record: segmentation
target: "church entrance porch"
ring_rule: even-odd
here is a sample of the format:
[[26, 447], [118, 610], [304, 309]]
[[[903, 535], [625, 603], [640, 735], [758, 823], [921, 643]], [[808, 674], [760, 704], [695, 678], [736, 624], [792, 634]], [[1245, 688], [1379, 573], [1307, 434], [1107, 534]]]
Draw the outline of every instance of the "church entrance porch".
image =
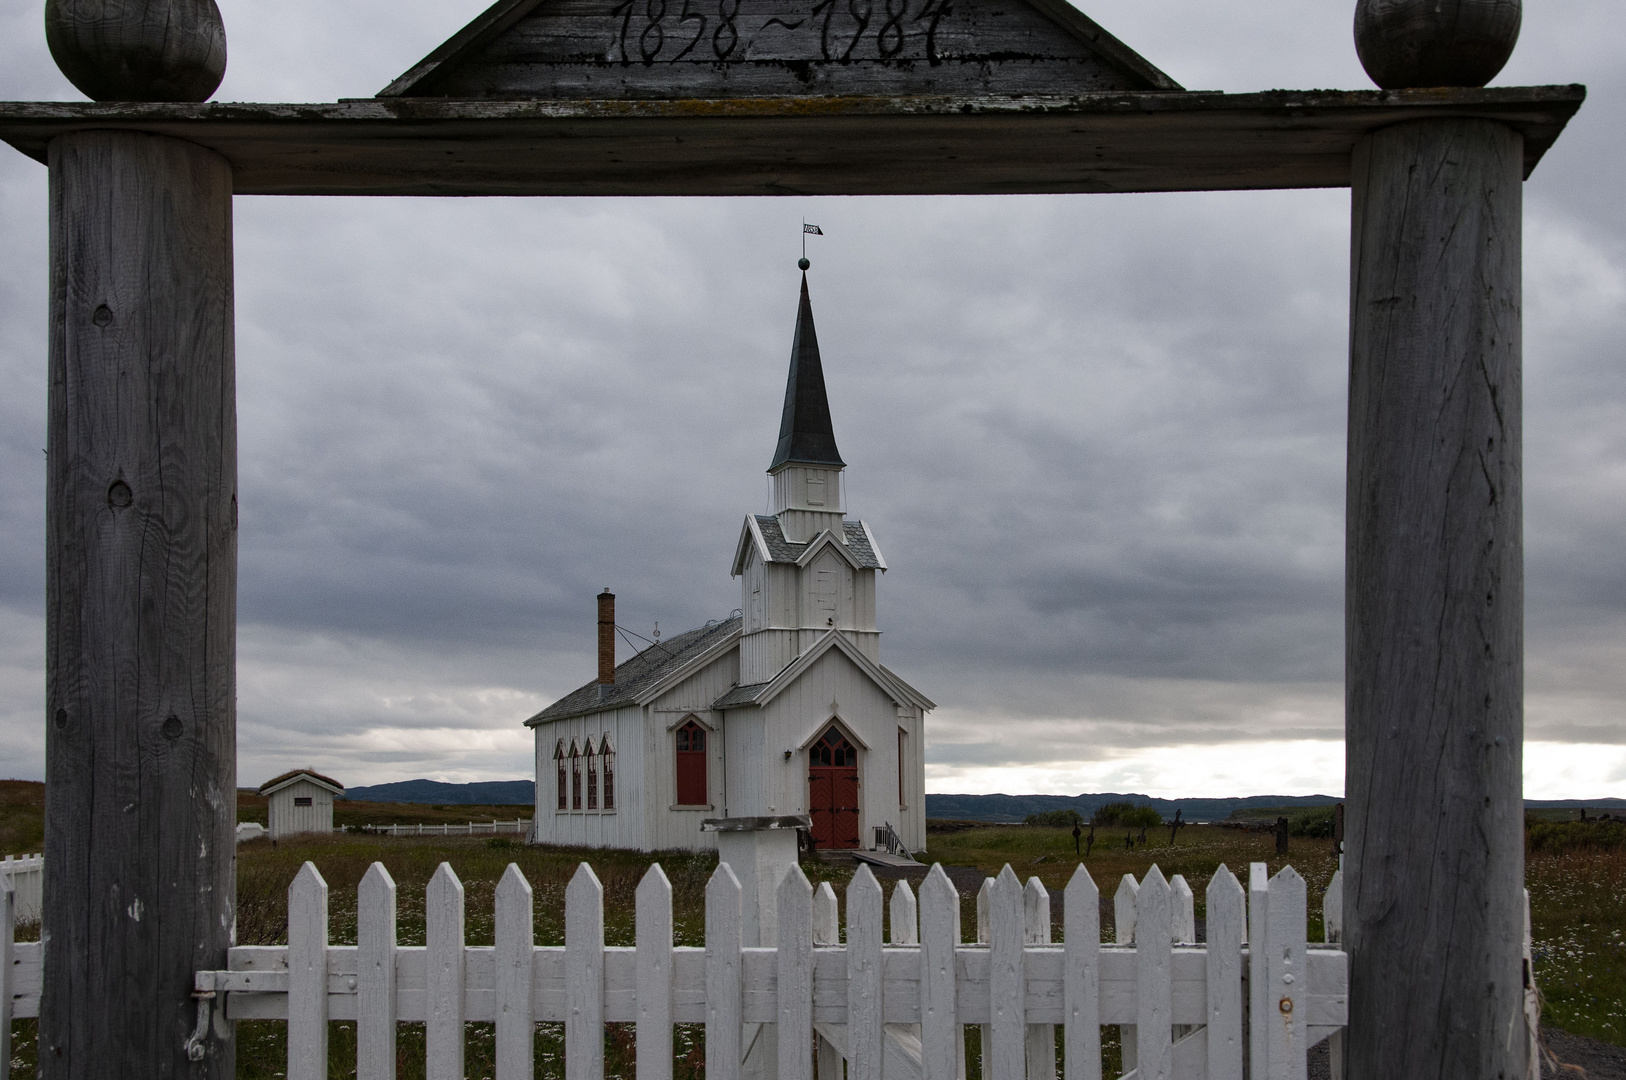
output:
[[809, 749], [809, 812], [812, 824], [811, 835], [816, 847], [822, 849], [856, 849], [859, 845], [859, 820], [857, 750], [837, 728], [833, 727]]

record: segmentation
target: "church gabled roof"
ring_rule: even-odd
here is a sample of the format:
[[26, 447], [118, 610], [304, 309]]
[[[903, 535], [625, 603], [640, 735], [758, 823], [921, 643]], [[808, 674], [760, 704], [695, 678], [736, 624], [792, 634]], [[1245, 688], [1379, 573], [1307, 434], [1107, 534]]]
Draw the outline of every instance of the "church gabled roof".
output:
[[[746, 519], [736, 551], [732, 575], [737, 576], [744, 572], [746, 555], [749, 546], [755, 546], [764, 563], [796, 564], [801, 562], [812, 541], [805, 543], [792, 542], [786, 539], [779, 519], [772, 515], [754, 515]], [[887, 570], [887, 566], [866, 524], [859, 520], [844, 520], [843, 526], [846, 554], [857, 568]]]
[[717, 647], [728, 643], [738, 634], [742, 619], [736, 616], [688, 631], [647, 648], [615, 667], [615, 683], [603, 686], [595, 680], [564, 696], [526, 721], [526, 726], [638, 704], [647, 692]]
[[805, 272], [802, 276], [800, 298], [778, 443], [769, 471], [788, 463], [797, 463], [845, 466], [836, 447]]
[[714, 709], [722, 710], [741, 707], [766, 705], [792, 684], [821, 657], [831, 650], [839, 651], [899, 704], [908, 703], [926, 710], [934, 709], [936, 704], [888, 669], [866, 656], [842, 630], [831, 629], [768, 682], [733, 687], [712, 704]]

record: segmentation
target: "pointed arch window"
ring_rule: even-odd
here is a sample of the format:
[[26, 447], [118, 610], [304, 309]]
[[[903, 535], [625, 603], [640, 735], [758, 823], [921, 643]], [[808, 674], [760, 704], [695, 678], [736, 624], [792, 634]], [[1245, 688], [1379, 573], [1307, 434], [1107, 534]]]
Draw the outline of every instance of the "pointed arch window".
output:
[[571, 810], [582, 810], [582, 773], [580, 749], [573, 741], [570, 752], [571, 774]]
[[568, 810], [568, 781], [567, 777], [565, 745], [563, 740], [558, 740], [555, 751], [557, 811], [564, 811]]
[[613, 811], [615, 807], [615, 773], [614, 750], [607, 735], [601, 738], [600, 747], [601, 775], [603, 806], [604, 811]]
[[586, 773], [586, 810], [598, 810], [599, 782], [598, 763], [593, 740], [589, 737], [585, 749]]
[[697, 721], [691, 719], [676, 730], [676, 801], [678, 805], [695, 806], [706, 805], [708, 801], [706, 731]]

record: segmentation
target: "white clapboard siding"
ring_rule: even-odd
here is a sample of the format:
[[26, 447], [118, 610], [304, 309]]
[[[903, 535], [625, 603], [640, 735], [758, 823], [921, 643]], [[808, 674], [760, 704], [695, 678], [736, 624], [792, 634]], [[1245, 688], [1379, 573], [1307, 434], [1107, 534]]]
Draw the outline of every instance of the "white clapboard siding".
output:
[[[1081, 866], [1064, 891], [1063, 944], [1047, 944], [1048, 896], [1033, 881], [1024, 887], [1008, 866], [983, 889], [982, 944], [962, 942], [959, 895], [940, 866], [930, 870], [919, 891], [892, 894], [893, 942], [883, 943], [883, 891], [868, 869], [859, 871], [848, 891], [845, 944], [833, 891], [793, 871], [778, 891], [778, 939], [764, 947], [743, 947], [740, 883], [721, 865], [706, 888], [706, 947], [673, 947], [671, 887], [657, 866], [639, 884], [635, 947], [604, 946], [603, 889], [584, 863], [566, 891], [566, 944], [537, 947], [532, 940], [530, 886], [511, 865], [496, 889], [495, 945], [465, 945], [463, 888], [450, 866], [442, 864], [426, 889], [426, 945], [401, 947], [395, 940], [395, 884], [379, 863], [366, 872], [358, 891], [357, 945], [328, 945], [328, 886], [308, 862], [289, 886], [289, 945], [232, 947], [226, 970], [197, 972], [195, 985], [232, 1019], [279, 1019], [288, 1022], [288, 1080], [326, 1077], [328, 1021], [357, 1021], [357, 1080], [382, 1080], [395, 1072], [394, 1025], [426, 1024], [425, 1074], [438, 1080], [462, 1076], [463, 1035], [468, 1022], [496, 1022], [498, 1080], [531, 1078], [530, 1024], [564, 1023], [567, 1076], [597, 1080], [603, 1075], [603, 1024], [636, 1023], [641, 1079], [668, 1080], [672, 1072], [672, 1023], [707, 1024], [707, 1077], [738, 1080], [744, 1025], [776, 1025], [781, 1080], [810, 1080], [809, 1042], [815, 1043], [820, 1078], [963, 1077], [963, 1024], [986, 1024], [989, 1080], [1028, 1080], [1055, 1068], [1027, 1036], [1031, 1025], [1067, 1025], [1061, 1073], [1065, 1080], [1101, 1080], [1099, 1024], [1120, 1025], [1133, 1032], [1134, 1080], [1240, 1080], [1248, 1046], [1262, 1051], [1255, 1080], [1303, 1080], [1309, 1046], [1342, 1030], [1347, 1018], [1348, 957], [1333, 944], [1306, 945], [1306, 883], [1289, 867], [1270, 879], [1251, 869], [1248, 892], [1224, 866], [1207, 886], [1208, 944], [1175, 941], [1183, 910], [1177, 889], [1155, 868], [1118, 888], [1116, 943], [1101, 944], [1096, 884]], [[0, 998], [18, 1019], [39, 1015], [40, 945], [10, 942], [15, 913], [0, 891]], [[1243, 1010], [1243, 982], [1267, 991], [1265, 1008]], [[1324, 903], [1330, 937], [1339, 934], [1336, 897]]]

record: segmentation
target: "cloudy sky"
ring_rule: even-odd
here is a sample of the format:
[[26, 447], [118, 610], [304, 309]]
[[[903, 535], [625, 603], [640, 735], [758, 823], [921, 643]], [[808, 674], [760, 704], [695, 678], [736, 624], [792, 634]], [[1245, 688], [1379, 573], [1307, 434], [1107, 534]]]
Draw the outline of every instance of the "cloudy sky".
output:
[[[238, 198], [236, 224], [241, 540], [239, 659], [240, 782], [309, 763], [353, 785], [419, 777], [459, 781], [530, 776], [525, 716], [593, 675], [594, 592], [613, 587], [624, 626], [679, 632], [740, 605], [728, 568], [742, 515], [763, 509], [792, 330], [800, 221], [820, 223], [810, 283], [853, 514], [868, 520], [891, 565], [880, 592], [886, 662], [940, 703], [928, 731], [928, 791], [1137, 791], [1167, 796], [1342, 792], [1342, 584], [1349, 192], [1336, 191], [1068, 197], [459, 200]], [[1591, 99], [1526, 187], [1527, 794], [1534, 797], [1626, 796], [1626, 230], [1620, 180], [1626, 161], [1626, 27], [1613, 0], [1542, 0], [1527, 11], [1522, 43], [1499, 85], [1587, 82]], [[0, 147], [0, 776], [42, 776], [46, 264], [45, 169]], [[479, 12], [486, 0], [222, 0], [232, 58], [218, 100], [315, 101], [371, 95]], [[1190, 89], [1367, 88], [1350, 40], [1351, 0], [1095, 0], [1086, 11]], [[78, 99], [45, 51], [38, 0], [0, 0], [0, 99]]]

